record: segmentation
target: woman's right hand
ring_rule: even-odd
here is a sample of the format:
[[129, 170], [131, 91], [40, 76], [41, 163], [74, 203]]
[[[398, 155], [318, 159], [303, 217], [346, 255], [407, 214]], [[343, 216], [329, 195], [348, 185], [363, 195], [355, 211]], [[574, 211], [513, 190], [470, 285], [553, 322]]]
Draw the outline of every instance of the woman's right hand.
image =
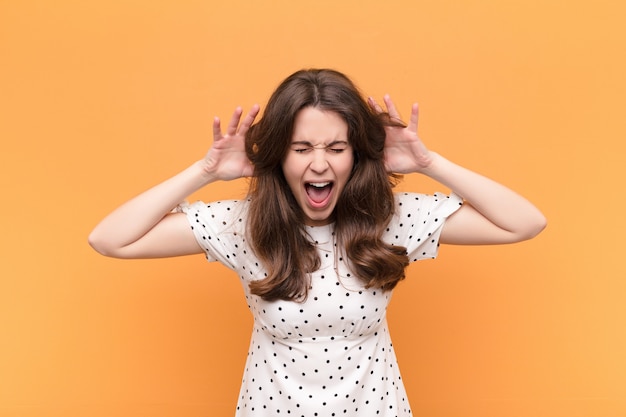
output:
[[218, 117], [214, 117], [213, 128], [213, 132], [214, 140], [213, 144], [202, 161], [203, 169], [213, 180], [221, 180], [226, 181], [244, 177], [252, 176], [253, 172], [253, 167], [246, 154], [245, 149], [245, 136], [260, 110], [259, 106], [255, 103], [242, 121], [241, 118], [243, 111], [241, 107], [236, 108], [226, 129], [225, 133], [222, 132], [220, 120]]
[[195, 191], [216, 180], [229, 180], [252, 175], [252, 166], [246, 155], [244, 143], [245, 135], [259, 111], [259, 107], [255, 104], [240, 124], [242, 109], [238, 107], [234, 112], [225, 134], [221, 133], [220, 122], [216, 117], [213, 124], [214, 142], [204, 159], [196, 162], [178, 174], [149, 189], [123, 204], [108, 215], [94, 228], [89, 237], [89, 242], [93, 248], [103, 255], [120, 258], [143, 258], [166, 257], [202, 253], [203, 249], [198, 245], [184, 213], [171, 213], [173, 208]]

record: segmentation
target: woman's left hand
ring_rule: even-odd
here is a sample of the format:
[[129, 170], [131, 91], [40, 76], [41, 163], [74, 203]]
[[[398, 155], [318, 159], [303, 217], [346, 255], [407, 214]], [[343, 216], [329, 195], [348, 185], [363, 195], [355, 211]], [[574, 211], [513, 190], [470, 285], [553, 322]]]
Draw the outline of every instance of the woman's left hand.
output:
[[[386, 167], [390, 172], [401, 173], [419, 172], [435, 180], [465, 200], [465, 204], [446, 220], [440, 238], [440, 243], [474, 245], [512, 243], [532, 238], [546, 226], [546, 220], [542, 213], [530, 202], [505, 186], [479, 174], [458, 165], [427, 149], [417, 135], [418, 107], [413, 104], [409, 124], [405, 127], [387, 126], [384, 153]], [[389, 96], [385, 96], [384, 100], [388, 112], [393, 120], [401, 122], [398, 112]], [[370, 97], [369, 103], [376, 112], [383, 113], [382, 108]]]
[[[406, 127], [396, 126], [385, 126], [386, 136], [384, 152], [386, 166], [388, 171], [393, 173], [404, 174], [416, 172], [421, 172], [429, 167], [432, 162], [432, 156], [417, 134], [418, 118], [418, 105], [413, 103], [408, 125]], [[383, 99], [389, 115], [393, 120], [403, 123], [399, 114], [394, 104], [389, 95], [385, 95]], [[368, 100], [371, 107], [380, 114], [384, 111], [380, 105], [371, 97]]]

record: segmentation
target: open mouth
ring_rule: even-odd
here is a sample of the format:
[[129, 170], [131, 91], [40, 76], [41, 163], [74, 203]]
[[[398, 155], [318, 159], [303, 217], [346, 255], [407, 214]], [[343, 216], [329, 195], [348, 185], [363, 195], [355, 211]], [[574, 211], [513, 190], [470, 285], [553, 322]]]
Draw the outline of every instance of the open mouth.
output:
[[312, 182], [308, 183], [305, 183], [305, 188], [307, 195], [314, 206], [320, 206], [324, 205], [330, 196], [333, 186], [332, 182]]

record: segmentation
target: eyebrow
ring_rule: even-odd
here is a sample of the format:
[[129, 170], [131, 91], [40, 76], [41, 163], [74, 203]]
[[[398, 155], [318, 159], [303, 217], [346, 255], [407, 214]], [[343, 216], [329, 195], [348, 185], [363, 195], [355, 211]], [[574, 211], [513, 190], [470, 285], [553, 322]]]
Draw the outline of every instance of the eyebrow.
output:
[[[345, 140], [335, 140], [323, 146], [325, 147], [329, 147], [339, 145], [349, 145], [349, 142]], [[302, 140], [303, 141], [294, 141], [290, 144], [293, 145], [299, 145], [304, 146], [315, 147], [311, 142]]]

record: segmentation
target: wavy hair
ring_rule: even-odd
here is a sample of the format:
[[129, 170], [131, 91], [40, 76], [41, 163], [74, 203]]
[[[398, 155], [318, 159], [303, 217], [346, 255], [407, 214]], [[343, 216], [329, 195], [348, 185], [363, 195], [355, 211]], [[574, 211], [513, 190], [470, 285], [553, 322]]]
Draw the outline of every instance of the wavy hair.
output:
[[398, 178], [385, 170], [384, 159], [385, 125], [400, 126], [400, 122], [391, 119], [388, 114], [377, 114], [367, 103], [351, 80], [341, 73], [331, 69], [309, 69], [296, 72], [284, 80], [271, 95], [261, 119], [251, 127], [246, 136], [246, 153], [255, 168], [249, 191], [250, 206], [247, 221], [247, 232], [253, 249], [266, 268], [268, 276], [250, 283], [251, 292], [267, 300], [284, 300], [305, 301], [310, 283], [310, 273], [318, 269], [321, 263], [314, 245], [309, 239], [305, 230], [304, 215], [289, 187], [282, 171], [282, 163], [291, 144], [294, 121], [299, 111], [307, 107], [337, 113], [348, 125], [348, 140], [354, 152], [354, 164], [353, 171], [338, 201], [333, 214], [337, 247], [345, 257], [353, 274], [361, 280], [366, 288], [373, 287], [390, 290], [405, 276], [405, 268], [408, 264], [406, 248], [385, 243], [381, 238], [394, 211], [394, 198], [392, 189]]

